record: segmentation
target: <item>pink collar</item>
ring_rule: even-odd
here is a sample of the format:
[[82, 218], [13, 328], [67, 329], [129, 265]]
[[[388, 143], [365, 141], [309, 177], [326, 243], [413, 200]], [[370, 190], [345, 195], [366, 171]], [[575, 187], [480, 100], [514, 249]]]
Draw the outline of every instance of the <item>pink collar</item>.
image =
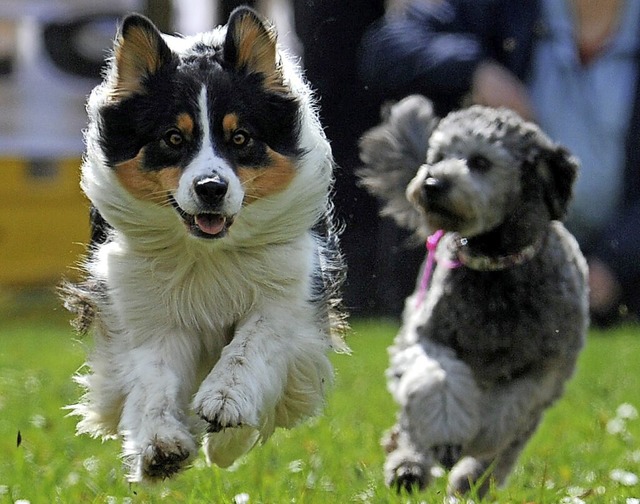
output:
[[[455, 254], [455, 260], [443, 260], [439, 261], [442, 266], [448, 269], [453, 269], [463, 266], [479, 271], [497, 271], [520, 265], [532, 259], [542, 247], [547, 233], [545, 233], [532, 244], [513, 254], [493, 257], [474, 255], [466, 249], [467, 240], [457, 235], [453, 241], [452, 248]], [[436, 260], [436, 250], [441, 240], [445, 234], [445, 230], [437, 230], [426, 239], [427, 257], [416, 300], [416, 307], [421, 306], [428, 290]]]

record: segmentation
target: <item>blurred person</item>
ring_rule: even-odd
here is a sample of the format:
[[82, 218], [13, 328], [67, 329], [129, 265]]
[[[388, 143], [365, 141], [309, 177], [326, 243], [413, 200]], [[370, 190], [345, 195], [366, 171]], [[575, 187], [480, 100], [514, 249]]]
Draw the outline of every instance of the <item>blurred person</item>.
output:
[[439, 116], [468, 103], [509, 107], [527, 119], [538, 122], [549, 135], [566, 146], [581, 160], [581, 170], [567, 222], [589, 260], [592, 320], [599, 325], [628, 317], [636, 319], [640, 311], [640, 93], [638, 64], [640, 57], [640, 2], [629, 0], [415, 0], [407, 3], [402, 9], [391, 11], [365, 35], [361, 48], [360, 69], [363, 80], [383, 98], [399, 98], [412, 93], [421, 93], [432, 99]]

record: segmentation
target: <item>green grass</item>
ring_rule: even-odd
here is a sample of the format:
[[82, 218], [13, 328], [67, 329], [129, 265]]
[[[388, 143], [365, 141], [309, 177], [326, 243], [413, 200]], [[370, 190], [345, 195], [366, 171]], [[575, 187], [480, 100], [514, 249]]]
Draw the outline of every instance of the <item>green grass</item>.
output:
[[[398, 503], [443, 502], [444, 478], [437, 479], [427, 491], [414, 496], [396, 495], [384, 486], [382, 478], [383, 454], [378, 440], [393, 421], [396, 410], [386, 389], [383, 375], [387, 362], [386, 350], [398, 326], [385, 320], [352, 321], [353, 330], [348, 340], [354, 355], [335, 355], [336, 383], [323, 415], [291, 431], [279, 431], [264, 445], [256, 448], [230, 471], [207, 467], [201, 457], [193, 467], [172, 480], [153, 486], [126, 484], [119, 457], [119, 443], [74, 436], [75, 419], [66, 417], [62, 407], [75, 401], [80, 393], [70, 378], [83, 362], [83, 343], [78, 342], [66, 322], [66, 315], [48, 299], [38, 299], [41, 308], [34, 310], [11, 307], [0, 310], [0, 504], [11, 503], [21, 499], [34, 503], [227, 503], [240, 502], [244, 493], [251, 503]], [[640, 330], [634, 327], [605, 332], [592, 331], [578, 368], [565, 396], [548, 412], [538, 432], [527, 447], [506, 487], [492, 490], [486, 502], [543, 503], [633, 503], [632, 498], [640, 498], [640, 484], [623, 484], [617, 481], [615, 470], [640, 475], [640, 419], [620, 419], [617, 410], [624, 403], [640, 408]]]

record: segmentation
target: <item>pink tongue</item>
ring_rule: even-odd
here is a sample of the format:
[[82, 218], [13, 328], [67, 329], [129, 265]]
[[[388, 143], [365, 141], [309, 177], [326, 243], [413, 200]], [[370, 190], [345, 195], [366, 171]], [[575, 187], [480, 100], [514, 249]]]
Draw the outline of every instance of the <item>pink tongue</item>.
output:
[[195, 216], [195, 223], [203, 233], [214, 235], [218, 234], [224, 230], [225, 226], [226, 220], [223, 216], [211, 214], [200, 214]]

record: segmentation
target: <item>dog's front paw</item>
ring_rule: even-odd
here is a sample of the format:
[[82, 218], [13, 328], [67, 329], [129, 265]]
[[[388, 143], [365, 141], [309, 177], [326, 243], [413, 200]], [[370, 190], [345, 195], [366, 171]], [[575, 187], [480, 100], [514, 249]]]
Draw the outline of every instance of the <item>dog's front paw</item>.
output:
[[420, 464], [409, 461], [405, 461], [387, 473], [386, 482], [390, 489], [395, 489], [398, 494], [404, 491], [411, 493], [422, 490], [426, 487], [428, 480], [424, 467]]
[[410, 493], [424, 489], [430, 481], [430, 466], [420, 454], [402, 449], [388, 453], [384, 466], [385, 480], [388, 487], [396, 490], [399, 494], [403, 491]]
[[194, 398], [193, 409], [198, 415], [208, 423], [208, 431], [212, 433], [218, 432], [224, 429], [242, 426], [258, 427], [260, 415], [255, 403], [239, 390], [225, 387], [211, 389], [207, 388], [201, 389]]
[[[192, 436], [188, 433], [179, 431], [169, 433], [157, 434], [153, 436], [151, 440], [141, 445], [136, 451], [131, 462], [131, 472], [128, 479], [132, 482], [138, 482], [144, 480], [156, 480], [165, 479], [172, 476], [187, 466], [197, 451], [197, 446]], [[131, 448], [127, 451], [132, 452]]]
[[192, 451], [190, 447], [185, 446], [179, 441], [173, 440], [167, 441], [158, 439], [148, 446], [142, 455], [142, 471], [145, 477], [152, 479], [164, 479], [169, 477], [180, 471], [191, 457]]

